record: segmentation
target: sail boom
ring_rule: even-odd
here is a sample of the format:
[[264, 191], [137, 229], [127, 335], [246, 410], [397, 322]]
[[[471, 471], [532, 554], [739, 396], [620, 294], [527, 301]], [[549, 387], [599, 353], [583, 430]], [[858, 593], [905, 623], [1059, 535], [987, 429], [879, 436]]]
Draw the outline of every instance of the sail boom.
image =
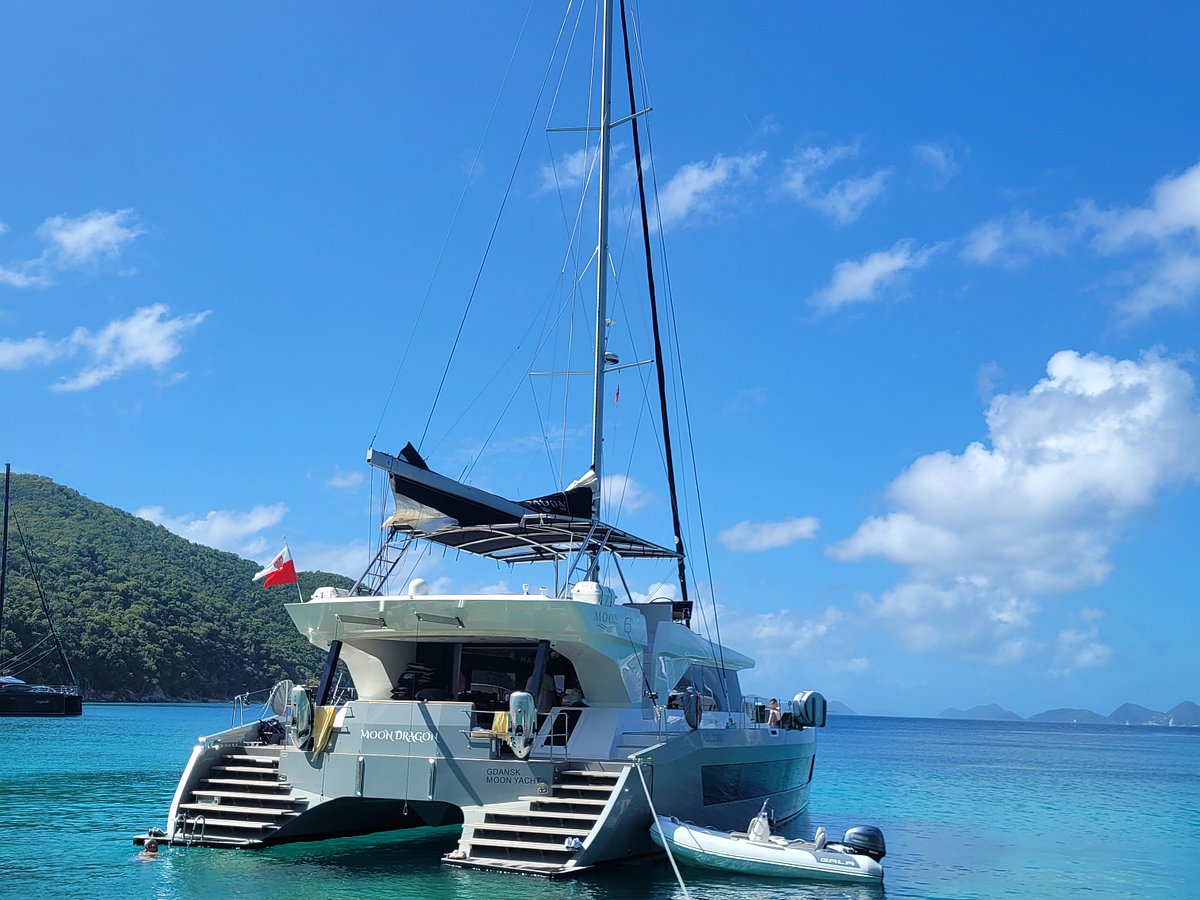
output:
[[388, 473], [397, 510], [385, 523], [394, 533], [411, 536], [460, 551], [509, 563], [565, 560], [581, 552], [593, 555], [607, 552], [623, 558], [673, 559], [677, 553], [605, 523], [596, 523], [592, 517], [595, 478], [589, 473], [565, 490], [522, 501], [510, 500], [431, 471], [411, 444], [397, 457], [372, 448], [366, 457], [369, 464]]

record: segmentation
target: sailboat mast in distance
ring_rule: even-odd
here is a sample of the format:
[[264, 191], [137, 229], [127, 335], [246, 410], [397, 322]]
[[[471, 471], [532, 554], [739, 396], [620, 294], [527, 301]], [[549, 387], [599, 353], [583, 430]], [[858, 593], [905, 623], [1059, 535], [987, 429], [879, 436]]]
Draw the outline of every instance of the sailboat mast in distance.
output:
[[3, 642], [4, 602], [6, 594], [6, 579], [7, 573], [9, 492], [11, 464], [6, 462], [5, 469], [2, 538], [0, 544], [0, 660], [3, 660]]

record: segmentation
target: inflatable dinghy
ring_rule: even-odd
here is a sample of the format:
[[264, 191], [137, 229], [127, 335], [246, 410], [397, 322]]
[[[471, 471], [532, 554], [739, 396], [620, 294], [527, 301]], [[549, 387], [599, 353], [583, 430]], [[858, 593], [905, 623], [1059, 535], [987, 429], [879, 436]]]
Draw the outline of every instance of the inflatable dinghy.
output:
[[881, 860], [886, 852], [882, 832], [873, 826], [858, 826], [848, 829], [840, 842], [827, 842], [824, 829], [819, 827], [814, 841], [791, 840], [771, 834], [765, 803], [764, 808], [751, 822], [746, 833], [724, 832], [679, 821], [676, 817], [659, 816], [651, 828], [651, 837], [660, 848], [665, 841], [676, 858], [695, 865], [750, 874], [816, 880], [865, 883], [881, 883], [883, 879]]

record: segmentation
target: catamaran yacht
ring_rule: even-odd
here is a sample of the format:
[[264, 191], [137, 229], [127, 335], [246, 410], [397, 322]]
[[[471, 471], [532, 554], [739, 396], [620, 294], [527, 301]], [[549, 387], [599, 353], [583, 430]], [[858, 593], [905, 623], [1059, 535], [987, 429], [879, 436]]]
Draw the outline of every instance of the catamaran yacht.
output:
[[[607, 265], [597, 265], [591, 461], [585, 475], [561, 491], [517, 502], [437, 473], [410, 443], [396, 456], [371, 448], [366, 461], [386, 476], [394, 506], [378, 554], [352, 589], [323, 588], [286, 608], [300, 633], [328, 656], [316, 687], [277, 685], [263, 717], [201, 739], [191, 752], [163, 827], [151, 834], [167, 844], [251, 848], [413, 827], [463, 824], [457, 848], [443, 859], [448, 864], [560, 876], [655, 852], [647, 831], [655, 813], [726, 829], [743, 827], [767, 802], [779, 822], [798, 815], [808, 802], [815, 757], [815, 729], [825, 724], [825, 701], [817, 692], [801, 692], [778, 713], [743, 692], [739, 678], [754, 660], [693, 630], [665, 408], [662, 425], [675, 530], [674, 547], [654, 543], [601, 520], [604, 377], [615, 362], [606, 345]], [[419, 576], [393, 586], [413, 548], [429, 545], [510, 565], [538, 567], [546, 585], [492, 593], [435, 592]], [[607, 260], [610, 145], [614, 126], [633, 125], [645, 235], [645, 208], [636, 109], [620, 123], [611, 118], [612, 32], [625, 24], [606, 0], [602, 18], [603, 84], [597, 132], [600, 194], [597, 258]], [[679, 595], [643, 598], [629, 589], [622, 566], [636, 560], [656, 560], [679, 569]], [[354, 684], [352, 700], [335, 690], [342, 666]], [[662, 396], [661, 341], [654, 335]]]

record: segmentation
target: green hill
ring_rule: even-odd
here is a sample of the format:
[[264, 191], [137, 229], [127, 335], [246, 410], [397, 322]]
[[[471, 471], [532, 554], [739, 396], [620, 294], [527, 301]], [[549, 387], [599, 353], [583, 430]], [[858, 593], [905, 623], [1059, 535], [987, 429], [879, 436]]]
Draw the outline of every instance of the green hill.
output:
[[1183, 701], [1170, 709], [1165, 714], [1165, 720], [1177, 726], [1200, 726], [1200, 706], [1190, 701]]
[[[281, 679], [305, 680], [319, 675], [324, 656], [298, 634], [282, 605], [296, 597], [291, 585], [264, 590], [251, 579], [260, 566], [235, 555], [195, 544], [143, 519], [96, 502], [38, 475], [13, 475], [11, 513], [30, 542], [42, 583], [73, 667], [88, 700], [183, 700], [228, 699], [243, 691], [264, 689]], [[10, 528], [8, 588], [0, 646], [0, 668], [7, 669], [16, 655], [31, 648], [48, 632], [14, 523]], [[30, 681], [57, 683], [64, 678], [53, 654], [29, 670], [9, 672]], [[300, 590], [306, 598], [319, 585], [351, 586], [348, 578], [324, 573], [300, 573]]]
[[986, 705], [979, 705], [966, 710], [962, 710], [955, 708], [948, 708], [938, 714], [938, 718], [945, 718], [979, 720], [1010, 721], [1020, 721], [1022, 717], [993, 703]]
[[1117, 724], [1129, 724], [1138, 725], [1152, 723], [1164, 716], [1162, 712], [1149, 709], [1134, 703], [1125, 703], [1112, 712], [1107, 718]]
[[1045, 711], [1030, 717], [1030, 721], [1066, 724], [1093, 724], [1110, 725], [1115, 724], [1113, 720], [1086, 709], [1070, 708], [1060, 708]]

